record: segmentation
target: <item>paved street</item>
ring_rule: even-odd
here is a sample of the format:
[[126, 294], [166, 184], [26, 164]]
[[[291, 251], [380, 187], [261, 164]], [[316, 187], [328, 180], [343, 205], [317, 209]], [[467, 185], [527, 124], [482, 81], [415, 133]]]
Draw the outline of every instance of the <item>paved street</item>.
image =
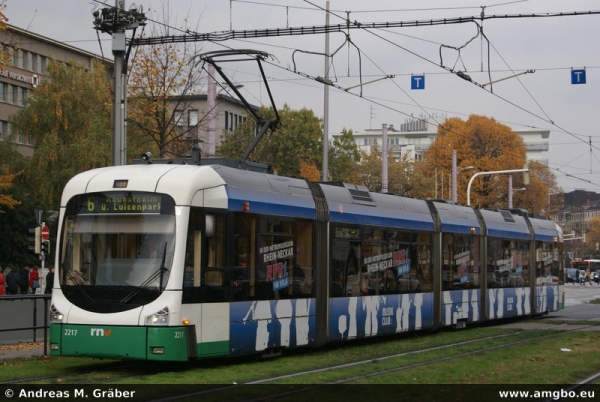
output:
[[600, 299], [600, 286], [592, 281], [592, 285], [588, 284], [584, 285], [574, 284], [565, 284], [565, 307], [574, 306], [586, 303], [594, 299]]

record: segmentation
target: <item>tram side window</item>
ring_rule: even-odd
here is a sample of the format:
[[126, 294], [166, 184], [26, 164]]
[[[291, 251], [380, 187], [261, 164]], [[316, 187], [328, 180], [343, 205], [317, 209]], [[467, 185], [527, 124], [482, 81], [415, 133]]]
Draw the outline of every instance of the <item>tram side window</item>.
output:
[[506, 288], [523, 287], [528, 285], [528, 269], [529, 264], [528, 251], [528, 247], [526, 243], [503, 239], [490, 239], [488, 243], [488, 263], [487, 268], [488, 272], [488, 288], [495, 288], [501, 287]]
[[[554, 242], [554, 253], [553, 265], [559, 279], [560, 284], [564, 284], [564, 280], [565, 274], [564, 276], [563, 253], [563, 249], [564, 243]], [[594, 273], [597, 269], [593, 267], [594, 263], [591, 263], [593, 270], [590, 274], [592, 278]]]
[[256, 234], [257, 230], [256, 223], [257, 219], [255, 214], [243, 213], [236, 213], [235, 218], [234, 231], [235, 245], [233, 282], [234, 280], [234, 300], [239, 301], [248, 300], [252, 300], [256, 294]]
[[292, 272], [291, 285], [293, 293], [295, 297], [311, 297], [314, 295], [313, 276], [314, 276], [313, 251], [314, 246], [313, 241], [314, 226], [313, 221], [298, 219], [296, 222], [296, 261]]
[[558, 256], [558, 251], [556, 252], [557, 256], [555, 259], [554, 245], [551, 243], [541, 242], [537, 242], [536, 249], [536, 260], [537, 264], [536, 281], [537, 285], [547, 285], [558, 284], [559, 280], [558, 276], [559, 272], [559, 265], [557, 260]]
[[387, 285], [391, 286], [395, 279], [393, 272], [385, 272], [387, 268], [391, 268], [390, 260], [391, 255], [388, 255], [388, 248], [384, 238], [383, 230], [379, 229], [370, 229], [364, 228], [362, 231], [362, 259], [363, 271], [368, 272], [368, 279], [367, 284], [368, 294], [379, 294], [385, 284], [384, 281], [384, 276], [386, 276]]
[[183, 287], [183, 303], [197, 303], [224, 302], [229, 300], [230, 286], [230, 276], [227, 271], [227, 244], [226, 240], [227, 226], [227, 214], [203, 213], [199, 208], [193, 208], [190, 212], [186, 250], [184, 276], [182, 281]]
[[258, 255], [257, 269], [255, 278], [256, 284], [256, 288], [255, 299], [262, 300], [286, 298], [291, 297], [290, 282], [290, 274], [293, 270], [294, 253], [295, 247], [293, 233], [293, 221], [283, 219], [263, 218], [259, 220]]
[[411, 246], [411, 261], [415, 261], [416, 273], [420, 291], [425, 292], [431, 292], [433, 289], [432, 284], [435, 274], [433, 271], [433, 266], [431, 250], [431, 235], [427, 234], [418, 234], [416, 237], [416, 243]]
[[431, 237], [427, 234], [419, 234], [394, 230], [382, 229], [342, 227], [334, 227], [334, 233], [332, 259], [331, 297], [339, 297], [369, 295], [413, 293], [432, 290], [432, 282]]
[[418, 277], [418, 267], [416, 255], [416, 246], [404, 243], [390, 243], [389, 247], [391, 260], [387, 259], [391, 263], [391, 267], [387, 268], [383, 274], [381, 290], [381, 294], [409, 293], [421, 292], [420, 283]]
[[454, 289], [459, 289], [480, 288], [480, 282], [479, 241], [480, 237], [446, 233], [443, 238], [443, 287], [445, 290]]
[[355, 227], [334, 227], [334, 234], [332, 256], [331, 282], [330, 297], [358, 296], [368, 294], [367, 286], [368, 280], [368, 274], [366, 270], [366, 266], [361, 266], [361, 243], [359, 240], [359, 229]]

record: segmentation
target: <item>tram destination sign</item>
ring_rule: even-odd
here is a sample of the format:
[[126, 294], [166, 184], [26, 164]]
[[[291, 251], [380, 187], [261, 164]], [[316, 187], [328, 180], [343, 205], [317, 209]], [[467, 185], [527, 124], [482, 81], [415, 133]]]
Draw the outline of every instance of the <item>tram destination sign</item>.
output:
[[162, 197], [155, 194], [131, 193], [103, 193], [101, 194], [91, 194], [86, 196], [82, 201], [82, 213], [97, 214], [134, 213], [161, 213]]

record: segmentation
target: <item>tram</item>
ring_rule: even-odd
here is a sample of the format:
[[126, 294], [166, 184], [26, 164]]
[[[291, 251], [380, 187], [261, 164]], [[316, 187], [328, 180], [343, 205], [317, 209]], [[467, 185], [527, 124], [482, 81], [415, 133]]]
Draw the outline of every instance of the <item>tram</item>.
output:
[[80, 356], [165, 361], [185, 361], [198, 358], [255, 353], [268, 355], [280, 353], [283, 348], [310, 346], [396, 333], [463, 326], [512, 317], [527, 317], [563, 308], [563, 232], [554, 222], [515, 210], [474, 209], [440, 200], [423, 200], [370, 192], [365, 187], [338, 183], [316, 183], [254, 171], [184, 159], [164, 163], [152, 162], [96, 169], [76, 175], [64, 188], [60, 208], [50, 326], [50, 353], [54, 356]]

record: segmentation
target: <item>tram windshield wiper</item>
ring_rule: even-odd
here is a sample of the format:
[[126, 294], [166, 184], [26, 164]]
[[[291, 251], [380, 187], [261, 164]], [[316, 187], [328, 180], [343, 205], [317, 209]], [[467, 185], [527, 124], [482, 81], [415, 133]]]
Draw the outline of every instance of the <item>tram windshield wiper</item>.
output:
[[76, 288], [86, 300], [87, 302], [92, 303], [96, 303], [96, 302], [85, 290], [83, 286], [83, 284], [78, 282], [83, 279], [79, 276], [74, 274], [75, 273], [71, 270], [67, 270], [69, 271], [66, 271], [67, 275], [71, 280]]
[[167, 244], [165, 241], [165, 245], [162, 260], [159, 268], [149, 277], [134, 290], [122, 299], [120, 302], [124, 304], [129, 302], [132, 299], [142, 290], [148, 287], [148, 285], [154, 281], [159, 277], [159, 289], [163, 289], [163, 281], [164, 273], [170, 271], [165, 266]]

